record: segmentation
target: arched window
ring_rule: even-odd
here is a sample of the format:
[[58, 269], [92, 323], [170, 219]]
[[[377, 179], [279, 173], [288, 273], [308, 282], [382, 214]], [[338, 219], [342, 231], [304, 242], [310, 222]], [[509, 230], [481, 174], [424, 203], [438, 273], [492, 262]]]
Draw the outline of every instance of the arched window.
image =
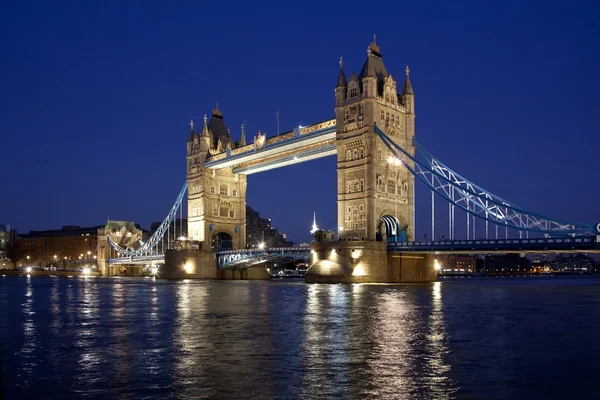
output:
[[228, 190], [227, 185], [223, 184], [220, 187], [220, 195], [228, 195]]

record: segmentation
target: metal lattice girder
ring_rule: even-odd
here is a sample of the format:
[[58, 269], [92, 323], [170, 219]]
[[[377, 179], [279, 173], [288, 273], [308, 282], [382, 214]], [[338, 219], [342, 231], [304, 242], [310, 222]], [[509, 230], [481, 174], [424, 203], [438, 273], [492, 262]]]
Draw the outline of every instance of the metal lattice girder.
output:
[[[497, 196], [466, 179], [449, 168], [429, 153], [426, 149], [413, 139], [413, 144], [415, 148], [415, 156], [397, 144], [384, 132], [376, 124], [375, 131], [390, 150], [394, 156], [403, 161], [409, 171], [431, 189], [454, 205], [473, 215], [499, 226], [512, 228], [522, 231], [536, 232], [556, 236], [590, 236], [599, 231], [600, 225], [578, 223], [550, 218], [524, 209]], [[417, 159], [418, 154], [424, 161]]]
[[128, 257], [139, 256], [150, 252], [161, 240], [175, 217], [177, 212], [181, 206], [182, 201], [187, 190], [187, 182], [185, 182], [176, 200], [167, 216], [151, 237], [142, 246], [137, 249], [124, 249], [121, 247], [108, 237], [108, 242], [113, 249], [117, 251], [120, 255]]

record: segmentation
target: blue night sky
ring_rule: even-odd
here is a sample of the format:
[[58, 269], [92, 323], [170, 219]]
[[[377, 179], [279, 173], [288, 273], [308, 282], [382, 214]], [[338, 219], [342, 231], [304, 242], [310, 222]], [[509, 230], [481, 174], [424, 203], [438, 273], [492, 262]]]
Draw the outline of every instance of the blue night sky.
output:
[[[107, 218], [133, 220], [148, 229], [151, 221], [163, 220], [185, 179], [185, 147], [191, 118], [201, 130], [202, 117], [218, 102], [234, 138], [239, 138], [240, 125], [247, 120], [249, 138], [259, 129], [270, 137], [276, 133], [276, 109], [280, 109], [281, 132], [332, 117], [339, 56], [344, 56], [346, 76], [361, 69], [372, 34], [376, 34], [387, 68], [402, 86], [405, 65], [409, 63], [416, 100], [416, 137], [425, 147], [453, 169], [489, 190], [525, 208], [554, 217], [590, 223], [600, 221], [596, 162], [600, 145], [599, 5], [591, 1], [398, 2], [349, 5], [285, 1], [259, 7], [256, 2], [83, 2], [6, 2], [0, 15], [1, 76], [0, 117], [3, 180], [0, 201], [0, 223], [10, 223], [19, 231], [57, 228], [65, 224], [86, 225], [104, 224]], [[294, 241], [308, 241], [313, 210], [321, 227], [336, 227], [336, 159], [328, 158], [249, 176], [247, 202]], [[417, 189], [417, 237], [430, 232], [430, 197], [422, 187]], [[447, 230], [447, 217], [439, 215], [439, 234]]]

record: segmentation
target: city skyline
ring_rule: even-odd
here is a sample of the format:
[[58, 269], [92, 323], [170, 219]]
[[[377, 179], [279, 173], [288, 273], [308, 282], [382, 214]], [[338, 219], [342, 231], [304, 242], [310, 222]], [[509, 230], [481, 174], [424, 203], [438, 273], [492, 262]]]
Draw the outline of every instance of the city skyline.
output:
[[[597, 95], [600, 79], [593, 71], [599, 56], [590, 50], [596, 28], [588, 8], [556, 3], [554, 7], [528, 5], [476, 6], [468, 16], [461, 5], [430, 16], [423, 4], [396, 8], [409, 16], [401, 33], [391, 25], [393, 16], [381, 16], [381, 23], [344, 29], [348, 14], [326, 26], [312, 26], [313, 31], [284, 29], [289, 24], [300, 27], [306, 16], [299, 13], [282, 22], [269, 12], [254, 18], [232, 15], [228, 22], [203, 20], [206, 31], [219, 33], [196, 35], [193, 24], [183, 23], [194, 7], [162, 12], [149, 6], [135, 12], [125, 6], [82, 6], [29, 10], [12, 9], [15, 18], [2, 29], [5, 36], [20, 39], [3, 44], [10, 60], [0, 68], [14, 79], [3, 84], [6, 93], [0, 117], [6, 132], [4, 160], [14, 172], [5, 176], [6, 195], [0, 201], [4, 222], [21, 231], [50, 229], [65, 225], [95, 226], [108, 218], [133, 221], [145, 227], [165, 216], [185, 178], [185, 144], [192, 118], [200, 128], [204, 114], [209, 116], [217, 101], [233, 138], [239, 139], [241, 123], [246, 123], [248, 140], [260, 130], [269, 137], [292, 129], [333, 117], [334, 91], [339, 56], [344, 56], [346, 74], [359, 71], [374, 33], [389, 71], [400, 81], [408, 63], [415, 93], [416, 137], [440, 159], [476, 183], [522, 206], [553, 217], [592, 223], [600, 219], [593, 200], [598, 190], [588, 183], [598, 145]], [[274, 221], [276, 227], [295, 242], [307, 241], [315, 210], [319, 228], [336, 228], [336, 159], [331, 157], [248, 176], [247, 204]], [[429, 193], [417, 186], [417, 237], [428, 231]], [[442, 232], [448, 220], [438, 217]], [[436, 30], [420, 24], [425, 21], [435, 25]], [[19, 25], [26, 18], [34, 24]]]

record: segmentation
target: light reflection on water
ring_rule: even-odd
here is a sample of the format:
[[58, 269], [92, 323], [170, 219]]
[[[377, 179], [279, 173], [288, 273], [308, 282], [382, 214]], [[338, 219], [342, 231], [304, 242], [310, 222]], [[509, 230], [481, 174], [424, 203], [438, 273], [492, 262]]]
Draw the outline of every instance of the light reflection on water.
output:
[[[7, 398], [97, 399], [108, 398], [188, 399], [203, 398], [336, 398], [365, 399], [535, 398], [540, 393], [545, 398], [575, 397], [598, 389], [594, 376], [600, 372], [593, 356], [600, 348], [598, 341], [584, 340], [600, 335], [600, 279], [540, 281], [536, 283], [524, 279], [439, 282], [429, 285], [306, 285], [300, 282], [279, 282], [172, 281], [121, 279], [60, 279], [0, 277], [0, 339], [3, 347], [4, 379]], [[560, 383], [572, 365], [578, 373], [569, 377], [569, 386]]]

